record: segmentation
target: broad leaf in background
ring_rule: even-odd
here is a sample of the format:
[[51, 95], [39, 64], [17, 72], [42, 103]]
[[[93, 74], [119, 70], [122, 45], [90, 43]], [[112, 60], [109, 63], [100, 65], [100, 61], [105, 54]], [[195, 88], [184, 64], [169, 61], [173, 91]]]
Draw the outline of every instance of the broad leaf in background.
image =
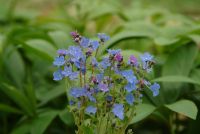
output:
[[132, 124], [142, 120], [151, 114], [156, 110], [156, 107], [152, 105], [143, 103], [144, 104], [138, 104], [140, 105], [136, 106], [136, 116], [134, 116], [130, 124]]
[[[162, 76], [176, 75], [180, 76], [188, 76], [192, 68], [196, 57], [198, 53], [198, 50], [196, 45], [192, 43], [185, 45], [182, 47], [177, 48], [175, 51], [170, 54], [168, 58], [163, 67], [162, 72]], [[163, 87], [161, 91], [162, 95], [164, 95], [164, 98], [166, 102], [172, 102], [175, 100], [176, 100], [180, 93], [182, 84], [178, 83], [170, 84], [172, 83], [165, 83], [167, 82], [163, 83]]]
[[189, 100], [180, 100], [176, 102], [171, 104], [165, 105], [166, 107], [173, 111], [184, 115], [190, 118], [195, 120], [197, 115], [198, 110], [194, 102], [193, 102]]

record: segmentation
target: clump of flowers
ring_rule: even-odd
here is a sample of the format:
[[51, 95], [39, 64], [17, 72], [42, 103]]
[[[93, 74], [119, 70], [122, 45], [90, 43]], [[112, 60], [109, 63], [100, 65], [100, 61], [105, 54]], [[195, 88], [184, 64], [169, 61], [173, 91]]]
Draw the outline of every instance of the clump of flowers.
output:
[[98, 51], [101, 46], [111, 38], [109, 36], [103, 33], [97, 34], [98, 40], [93, 40], [82, 36], [76, 32], [70, 32], [75, 44], [74, 46], [70, 46], [67, 50], [63, 49], [57, 51], [58, 55], [52, 63], [59, 68], [53, 74], [55, 82], [64, 79], [70, 80], [75, 86], [70, 89], [68, 93], [69, 97], [69, 110], [73, 113], [77, 127], [78, 127], [77, 134], [86, 134], [90, 133], [95, 134], [123, 134], [134, 116], [136, 115], [135, 111], [136, 105], [142, 102], [143, 92], [145, 90], [151, 90], [153, 96], [158, 96], [160, 85], [157, 83], [151, 83], [145, 79], [145, 74], [152, 71], [152, 67], [155, 63], [154, 57], [148, 53], [145, 53], [138, 58], [131, 54], [127, 62], [124, 59], [120, 49], [115, 50], [111, 48], [107, 50], [108, 55], [104, 57], [97, 57]]

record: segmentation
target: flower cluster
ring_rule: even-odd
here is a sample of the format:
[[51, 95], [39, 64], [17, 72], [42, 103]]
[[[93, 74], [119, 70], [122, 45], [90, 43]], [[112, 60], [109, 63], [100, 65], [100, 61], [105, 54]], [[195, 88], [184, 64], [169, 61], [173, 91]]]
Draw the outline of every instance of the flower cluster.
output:
[[[58, 67], [57, 71], [53, 73], [54, 80], [57, 81], [67, 78], [68, 80], [75, 81], [74, 83], [80, 83], [70, 89], [69, 93], [70, 101], [70, 110], [74, 113], [75, 117], [76, 124], [79, 126], [85, 125], [84, 121], [88, 118], [97, 125], [102, 123], [96, 118], [106, 118], [110, 124], [120, 125], [120, 122], [127, 121], [128, 118], [130, 118], [127, 113], [131, 112], [134, 106], [141, 102], [143, 96], [142, 94], [145, 89], [152, 91], [153, 96], [157, 96], [159, 93], [160, 84], [156, 83], [151, 83], [145, 79], [145, 73], [150, 73], [155, 62], [154, 57], [148, 53], [145, 53], [138, 58], [131, 54], [128, 61], [124, 61], [124, 59], [120, 49], [115, 50], [113, 49], [108, 49], [107, 52], [109, 54], [101, 59], [97, 56], [99, 48], [103, 45], [111, 38], [102, 32], [97, 35], [98, 39], [94, 40], [82, 36], [76, 32], [71, 32], [71, 35], [76, 45], [71, 46], [67, 49], [61, 49], [57, 51], [58, 55], [54, 60], [53, 64]], [[83, 127], [79, 127], [80, 130]]]

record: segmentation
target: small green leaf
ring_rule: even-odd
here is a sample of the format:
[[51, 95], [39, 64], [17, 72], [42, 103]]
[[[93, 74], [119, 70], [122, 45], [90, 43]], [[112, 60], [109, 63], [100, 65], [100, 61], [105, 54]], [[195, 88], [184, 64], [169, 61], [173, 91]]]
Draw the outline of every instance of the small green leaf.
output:
[[154, 79], [151, 81], [158, 82], [173, 82], [171, 83], [175, 82], [179, 82], [190, 83], [200, 85], [200, 82], [188, 77], [179, 75], [176, 75], [172, 76], [165, 76]]
[[156, 108], [155, 106], [148, 104], [147, 104], [141, 103], [143, 104], [138, 104], [140, 105], [136, 106], [136, 116], [134, 116], [131, 122], [130, 123], [130, 124], [135, 123], [142, 120], [148, 116], [152, 113], [153, 113]]
[[197, 114], [198, 110], [195, 104], [196, 103], [191, 102], [193, 101], [187, 100], [180, 100], [176, 102], [171, 104], [165, 105], [166, 107], [173, 111], [184, 115], [192, 119], [196, 119]]
[[60, 120], [61, 119], [66, 125], [70, 126], [73, 126], [74, 124], [74, 119], [72, 113], [71, 113], [66, 109], [62, 111], [59, 113]]

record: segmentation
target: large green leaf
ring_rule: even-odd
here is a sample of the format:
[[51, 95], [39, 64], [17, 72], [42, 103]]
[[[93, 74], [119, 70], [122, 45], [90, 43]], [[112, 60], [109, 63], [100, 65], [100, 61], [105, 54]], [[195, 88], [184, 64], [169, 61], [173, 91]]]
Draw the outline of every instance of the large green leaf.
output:
[[172, 76], [174, 75], [170, 76], [165, 76], [154, 79], [151, 81], [158, 82], [167, 82], [174, 83], [179, 82], [188, 83], [200, 85], [200, 81], [195, 80], [186, 76], [176, 75]]
[[[170, 54], [167, 60], [164, 64], [162, 71], [162, 75], [163, 77], [167, 76], [176, 75], [181, 76], [185, 76], [187, 77], [191, 71], [193, 67], [194, 62], [198, 52], [197, 46], [192, 43], [193, 44], [188, 44], [178, 48]], [[164, 84], [163, 82], [163, 87], [161, 91], [161, 93], [167, 102], [172, 102], [177, 99], [181, 91], [181, 89], [182, 83], [169, 83], [165, 82]], [[190, 83], [193, 81], [186, 79], [188, 78], [180, 78], [180, 77], [176, 80], [179, 81], [184, 79], [184, 81], [190, 81]], [[170, 98], [167, 96], [171, 96]], [[195, 81], [194, 83], [196, 83]]]
[[165, 105], [166, 107], [173, 111], [184, 115], [192, 119], [196, 119], [197, 114], [198, 110], [196, 106], [192, 101], [188, 100], [180, 100], [176, 102], [171, 104]]
[[9, 46], [5, 51], [5, 57], [3, 57], [5, 66], [6, 66], [6, 69], [8, 73], [11, 77], [13, 81], [14, 82], [15, 82], [17, 86], [21, 88], [23, 81], [25, 77], [25, 65], [21, 55], [20, 54], [15, 47], [11, 46]]
[[33, 120], [31, 124], [31, 134], [43, 134], [44, 132], [56, 116], [58, 115], [58, 111], [49, 110], [49, 111], [39, 114], [38, 117]]
[[141, 103], [143, 104], [138, 104], [140, 105], [136, 106], [136, 116], [134, 116], [131, 122], [130, 123], [130, 124], [135, 123], [142, 120], [148, 116], [152, 113], [153, 113], [156, 108], [155, 106], [149, 104]]
[[31, 116], [33, 115], [33, 110], [31, 105], [28, 99], [22, 92], [18, 90], [14, 87], [6, 84], [1, 84], [0, 86], [1, 86], [0, 90], [1, 90], [15, 103], [28, 115]]
[[36, 54], [42, 58], [45, 58], [51, 61], [53, 60], [53, 56], [54, 58], [56, 54], [56, 49], [53, 45], [48, 42], [44, 40], [37, 39], [34, 39], [30, 40], [26, 41], [25, 45], [26, 43], [25, 47], [29, 53], [30, 52], [31, 52]]

